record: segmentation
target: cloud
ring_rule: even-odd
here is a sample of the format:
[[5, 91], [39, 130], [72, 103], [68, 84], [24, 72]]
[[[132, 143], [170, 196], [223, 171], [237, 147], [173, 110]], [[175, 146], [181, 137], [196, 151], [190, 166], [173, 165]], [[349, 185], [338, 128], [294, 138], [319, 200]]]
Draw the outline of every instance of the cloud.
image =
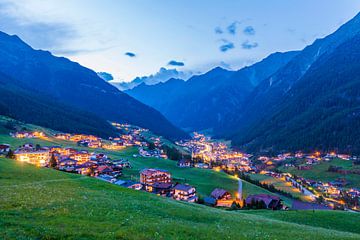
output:
[[112, 74], [105, 72], [97, 72], [97, 75], [101, 78], [106, 81], [110, 81], [114, 79], [112, 75]]
[[104, 51], [112, 48], [114, 47], [106, 47], [106, 48], [82, 49], [65, 49], [67, 48], [61, 49], [56, 49], [51, 52], [56, 55], [72, 56], [77, 55], [90, 53]]
[[136, 55], [136, 54], [132, 52], [126, 52], [125, 55], [132, 58], [137, 56]]
[[252, 26], [248, 26], [244, 28], [243, 33], [246, 35], [255, 35], [255, 33], [256, 33], [254, 28]]
[[19, 15], [18, 7], [16, 4], [8, 2], [0, 1], [0, 24], [2, 31], [3, 31], [9, 34], [15, 34], [31, 45], [33, 47], [39, 49], [39, 48], [43, 49], [52, 50], [56, 49], [64, 45], [72, 39], [78, 37], [78, 33], [73, 27], [68, 24], [64, 22], [49, 22], [44, 21], [40, 22], [31, 18], [28, 18], [20, 14]]
[[225, 39], [220, 40], [224, 43], [219, 47], [219, 48], [221, 52], [227, 52], [227, 51], [235, 48], [235, 47], [234, 43], [231, 42]]
[[185, 66], [185, 63], [183, 62], [178, 61], [174, 60], [170, 60], [172, 61], [169, 61], [167, 65], [170, 66]]
[[248, 50], [258, 47], [258, 43], [256, 42], [251, 43], [247, 40], [243, 42], [241, 46], [242, 46], [243, 49], [247, 49]]
[[221, 27], [216, 27], [214, 30], [216, 34], [223, 34], [223, 31]]
[[227, 29], [228, 33], [234, 35], [236, 34], [237, 30], [237, 24], [240, 23], [236, 21], [232, 23], [227, 27]]

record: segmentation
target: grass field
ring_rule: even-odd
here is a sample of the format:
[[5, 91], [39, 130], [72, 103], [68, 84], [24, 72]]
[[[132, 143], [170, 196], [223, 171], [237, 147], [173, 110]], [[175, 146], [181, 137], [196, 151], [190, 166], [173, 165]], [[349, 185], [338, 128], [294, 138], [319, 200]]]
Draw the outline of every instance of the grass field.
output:
[[343, 169], [358, 169], [360, 166], [353, 167], [351, 161], [344, 160], [338, 159], [334, 159], [328, 162], [323, 162], [317, 165], [315, 165], [309, 170], [299, 170], [293, 167], [287, 168], [280, 168], [281, 171], [288, 172], [295, 175], [304, 177], [304, 178], [316, 180], [321, 181], [333, 181], [339, 178], [343, 178], [347, 179], [350, 183], [347, 187], [360, 187], [360, 175], [353, 174], [349, 174], [345, 175], [337, 173], [329, 172], [327, 171], [330, 165], [336, 166], [343, 167]]
[[40, 168], [20, 163], [0, 157], [0, 239], [360, 239], [360, 215], [342, 212], [296, 212], [250, 211], [226, 211], [193, 204], [182, 203], [143, 192], [127, 189], [92, 178], [69, 174], [49, 169]]
[[309, 201], [309, 198], [305, 195], [300, 192], [300, 190], [292, 186], [291, 183], [285, 181], [285, 179], [281, 179], [275, 178], [271, 176], [260, 174], [249, 174], [249, 175], [252, 179], [260, 181], [260, 182], [272, 185], [277, 189], [290, 193], [294, 197], [298, 198], [304, 201]]

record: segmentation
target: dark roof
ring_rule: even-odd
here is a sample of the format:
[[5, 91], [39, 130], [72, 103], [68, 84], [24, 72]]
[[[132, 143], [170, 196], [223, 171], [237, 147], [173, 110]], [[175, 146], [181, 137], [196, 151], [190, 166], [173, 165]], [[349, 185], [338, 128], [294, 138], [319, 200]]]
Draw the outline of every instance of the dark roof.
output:
[[212, 197], [216, 199], [219, 199], [223, 197], [224, 195], [228, 193], [226, 190], [218, 188], [217, 188], [213, 190], [211, 194], [211, 198]]
[[212, 197], [205, 197], [204, 199], [204, 203], [210, 205], [215, 205], [216, 203], [216, 199]]
[[169, 183], [156, 182], [152, 185], [154, 188], [163, 189], [168, 189], [172, 187], [172, 185], [173, 184]]
[[192, 188], [194, 188], [192, 186], [183, 184], [178, 184], [173, 188], [176, 190], [182, 191], [186, 191], [186, 192], [190, 190]]

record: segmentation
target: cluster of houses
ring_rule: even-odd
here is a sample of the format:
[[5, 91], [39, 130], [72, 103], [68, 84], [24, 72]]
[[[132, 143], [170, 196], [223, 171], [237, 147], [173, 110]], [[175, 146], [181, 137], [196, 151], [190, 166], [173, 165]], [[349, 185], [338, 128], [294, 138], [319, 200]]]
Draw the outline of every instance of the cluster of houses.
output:
[[17, 131], [19, 132], [14, 132], [10, 133], [10, 137], [11, 136], [15, 138], [41, 138], [45, 137], [45, 133], [41, 131], [32, 131], [34, 132], [28, 131]]
[[192, 139], [187, 141], [183, 141], [177, 142], [178, 145], [183, 147], [189, 151], [192, 155], [192, 159], [201, 159], [201, 162], [194, 163], [194, 167], [203, 168], [213, 168], [213, 166], [219, 167], [228, 171], [233, 171], [237, 170], [247, 172], [252, 169], [250, 159], [252, 155], [234, 151], [225, 144], [221, 142], [217, 142], [211, 141], [211, 138], [195, 132]]
[[[355, 188], [351, 188], [345, 187], [349, 184], [347, 180], [342, 178], [336, 179], [335, 181], [325, 182], [312, 180], [297, 176], [296, 177], [288, 173], [280, 173], [269, 171], [263, 171], [259, 173], [271, 176], [275, 178], [283, 179], [291, 184], [295, 188], [299, 189], [300, 192], [309, 197], [312, 201], [316, 201], [319, 196], [323, 196], [326, 201], [322, 202], [322, 206], [317, 205], [317, 207], [329, 206], [336, 204], [340, 204], [344, 205], [345, 203], [352, 207], [358, 208], [360, 204], [360, 189]], [[352, 205], [342, 201], [346, 195], [350, 199], [358, 199], [358, 201], [353, 201]]]
[[115, 178], [121, 175], [122, 168], [127, 167], [131, 167], [128, 161], [124, 160], [112, 160], [108, 159], [107, 155], [102, 153], [93, 153], [83, 150], [79, 151], [73, 148], [64, 148], [57, 146], [46, 147], [34, 146], [31, 144], [25, 144], [14, 151], [15, 158], [17, 161], [29, 163], [41, 167], [50, 166], [59, 170], [64, 171], [93, 176], [100, 176], [107, 175]]
[[139, 147], [139, 155], [143, 157], [151, 157], [167, 159], [168, 158], [167, 156], [162, 149], [156, 148], [152, 150], [148, 149], [146, 149], [143, 147]]

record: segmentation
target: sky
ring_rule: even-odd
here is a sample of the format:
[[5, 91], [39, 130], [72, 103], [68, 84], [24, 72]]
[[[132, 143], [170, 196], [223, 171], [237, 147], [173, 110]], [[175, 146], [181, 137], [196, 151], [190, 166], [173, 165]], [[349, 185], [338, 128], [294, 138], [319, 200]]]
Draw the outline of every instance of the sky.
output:
[[205, 72], [217, 66], [235, 70], [260, 60], [274, 52], [280, 51], [299, 50], [312, 43], [315, 39], [323, 37], [334, 31], [341, 25], [356, 15], [360, 10], [360, 0], [270, 0], [181, 0], [72, 0], [0, 0], [0, 31], [19, 36], [34, 48], [48, 50], [58, 56], [64, 56], [98, 72], [111, 73], [115, 81], [130, 81], [138, 76], [144, 76], [156, 73], [161, 68], [174, 69], [190, 74]]

